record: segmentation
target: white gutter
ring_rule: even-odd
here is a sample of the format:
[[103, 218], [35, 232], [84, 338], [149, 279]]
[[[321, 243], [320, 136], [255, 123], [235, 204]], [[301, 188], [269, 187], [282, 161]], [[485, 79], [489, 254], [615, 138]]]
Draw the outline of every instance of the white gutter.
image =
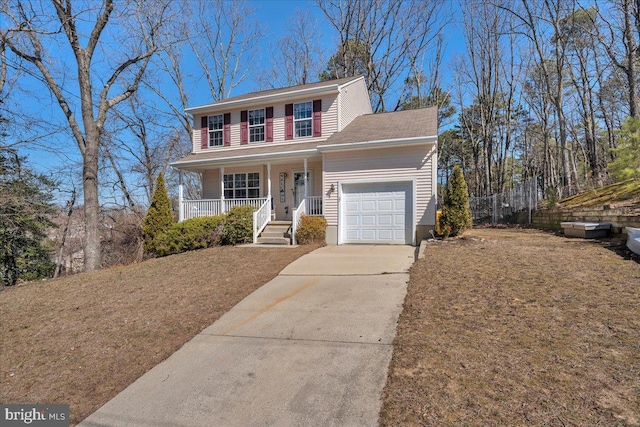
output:
[[341, 151], [362, 149], [375, 148], [380, 148], [394, 146], [400, 146], [417, 145], [427, 143], [437, 143], [437, 135], [433, 136], [425, 136], [419, 137], [399, 138], [382, 140], [378, 140], [350, 143], [326, 144], [317, 146], [317, 151], [322, 152]]
[[318, 154], [318, 150], [314, 149], [272, 153], [267, 153], [230, 157], [207, 159], [199, 159], [173, 162], [169, 165], [175, 168], [203, 165], [216, 165], [233, 163], [257, 161], [267, 159], [274, 159], [295, 156], [306, 156]]
[[169, 163], [173, 168], [189, 167], [194, 167], [210, 165], [218, 165], [259, 161], [290, 157], [309, 156], [326, 152], [388, 147], [418, 145], [428, 143], [437, 144], [437, 136], [401, 138], [350, 143], [332, 144], [320, 145], [314, 148], [303, 150], [290, 151], [271, 153], [262, 153], [249, 155], [215, 158], [186, 160]]
[[221, 108], [226, 108], [226, 109], [250, 104], [255, 105], [262, 102], [273, 101], [285, 98], [301, 97], [308, 95], [316, 95], [337, 93], [340, 85], [334, 84], [333, 85], [301, 89], [275, 94], [260, 95], [253, 97], [236, 100], [222, 101], [215, 103], [202, 106], [187, 108], [184, 112], [195, 114], [202, 112], [214, 110]]

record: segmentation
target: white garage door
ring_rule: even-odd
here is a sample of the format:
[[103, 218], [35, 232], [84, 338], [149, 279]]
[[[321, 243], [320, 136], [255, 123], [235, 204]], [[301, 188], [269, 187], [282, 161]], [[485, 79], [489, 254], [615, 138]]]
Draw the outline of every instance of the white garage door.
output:
[[408, 244], [412, 244], [412, 184], [407, 182], [383, 183], [343, 184], [342, 189], [342, 195], [343, 199], [341, 219], [342, 223], [343, 243]]

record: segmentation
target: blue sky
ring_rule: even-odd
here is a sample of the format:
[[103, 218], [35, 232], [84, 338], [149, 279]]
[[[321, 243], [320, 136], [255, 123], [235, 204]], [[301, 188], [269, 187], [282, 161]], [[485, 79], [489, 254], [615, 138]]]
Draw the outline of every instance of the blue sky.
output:
[[[20, 152], [27, 156], [30, 164], [40, 171], [63, 170], [63, 180], [81, 182], [78, 175], [81, 171], [79, 150], [74, 140], [64, 134], [42, 141], [41, 145], [32, 145]], [[293, 17], [297, 8], [307, 9], [317, 18], [318, 22], [323, 23], [324, 16], [314, 2], [287, 0], [254, 0], [250, 2], [260, 20], [266, 41], [274, 41], [286, 34], [286, 26]], [[61, 111], [56, 101], [35, 78], [23, 83], [34, 96], [27, 96], [19, 101], [25, 110], [37, 117], [54, 117], [58, 123], [66, 123]], [[464, 51], [464, 41], [455, 23], [451, 22], [444, 31], [445, 47], [441, 73], [443, 86], [446, 87], [450, 81], [449, 65], [451, 57]], [[187, 87], [191, 106], [212, 102], [206, 83], [202, 78], [194, 87]], [[319, 39], [327, 59], [334, 51], [336, 44], [335, 30], [324, 23], [321, 33], [311, 35]], [[231, 94], [236, 95], [259, 89], [257, 82], [252, 79], [248, 79]], [[458, 14], [457, 2], [444, 3], [443, 16]], [[263, 66], [268, 67], [270, 55], [266, 42], [260, 47], [261, 51], [260, 59]], [[69, 82], [68, 92], [77, 93], [75, 82]], [[55, 145], [63, 149], [47, 150], [48, 145]], [[67, 61], [72, 65], [74, 60]], [[74, 94], [71, 98], [78, 98]]]

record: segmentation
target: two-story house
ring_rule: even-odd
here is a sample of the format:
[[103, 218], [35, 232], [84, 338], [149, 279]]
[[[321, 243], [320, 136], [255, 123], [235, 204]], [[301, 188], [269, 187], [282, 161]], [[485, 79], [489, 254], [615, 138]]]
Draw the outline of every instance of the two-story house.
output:
[[328, 223], [327, 244], [363, 243], [416, 244], [435, 227], [437, 162], [437, 110], [432, 108], [373, 114], [364, 78], [360, 76], [251, 93], [188, 109], [194, 118], [193, 153], [171, 164], [181, 171], [194, 171], [202, 174], [202, 200], [184, 200], [180, 189], [180, 220], [206, 215], [217, 215], [236, 205], [249, 204], [254, 205], [254, 242], [269, 222], [291, 225], [293, 234], [301, 214], [324, 216]]

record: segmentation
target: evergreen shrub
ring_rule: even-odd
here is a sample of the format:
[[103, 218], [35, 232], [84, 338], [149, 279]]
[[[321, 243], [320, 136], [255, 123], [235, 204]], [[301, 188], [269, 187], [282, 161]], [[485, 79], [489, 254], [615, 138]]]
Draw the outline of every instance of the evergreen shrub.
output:
[[227, 212], [224, 219], [222, 230], [222, 244], [231, 245], [242, 243], [249, 243], [253, 241], [253, 213], [255, 209], [251, 205], [235, 206]]
[[152, 253], [153, 241], [157, 236], [164, 232], [175, 223], [170, 200], [167, 192], [163, 175], [159, 174], [157, 178], [154, 192], [152, 196], [151, 204], [145, 216], [142, 230], [144, 247], [145, 252]]
[[174, 224], [161, 234], [157, 235], [149, 249], [156, 256], [160, 257], [220, 245], [222, 238], [222, 226], [224, 219], [223, 215], [215, 216], [194, 218], [178, 223]]
[[462, 233], [463, 231], [472, 227], [472, 223], [467, 186], [461, 169], [456, 165], [445, 190], [442, 211], [440, 219], [440, 226], [444, 237], [456, 236]]

